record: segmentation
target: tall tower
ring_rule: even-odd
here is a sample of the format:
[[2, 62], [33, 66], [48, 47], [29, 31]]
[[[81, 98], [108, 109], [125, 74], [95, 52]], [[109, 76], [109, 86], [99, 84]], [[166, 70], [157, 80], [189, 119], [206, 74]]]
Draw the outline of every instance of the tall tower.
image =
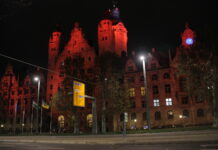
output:
[[53, 68], [57, 57], [59, 52], [60, 42], [61, 33], [59, 29], [60, 28], [56, 28], [56, 29], [52, 34], [49, 40], [48, 56], [48, 67], [49, 69]]
[[186, 24], [186, 28], [182, 34], [181, 33], [182, 44], [181, 45], [186, 48], [190, 48], [190, 46], [194, 44], [195, 40], [195, 32], [189, 28], [188, 24]]
[[121, 56], [123, 52], [126, 53], [127, 53], [127, 43], [128, 41], [127, 30], [122, 22], [121, 23], [120, 16], [120, 12], [117, 6], [115, 5], [114, 4], [112, 10], [108, 9], [110, 10], [106, 11], [104, 18], [101, 20], [98, 26], [98, 39], [99, 53], [100, 55], [106, 52], [111, 52], [115, 53], [119, 56]]

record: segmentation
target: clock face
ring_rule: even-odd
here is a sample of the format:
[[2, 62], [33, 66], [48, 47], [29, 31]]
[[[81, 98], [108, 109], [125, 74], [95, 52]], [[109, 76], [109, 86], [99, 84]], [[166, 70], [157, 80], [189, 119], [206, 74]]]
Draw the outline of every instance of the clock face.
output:
[[193, 39], [191, 38], [187, 38], [186, 41], [187, 46], [188, 45], [192, 45], [193, 43]]

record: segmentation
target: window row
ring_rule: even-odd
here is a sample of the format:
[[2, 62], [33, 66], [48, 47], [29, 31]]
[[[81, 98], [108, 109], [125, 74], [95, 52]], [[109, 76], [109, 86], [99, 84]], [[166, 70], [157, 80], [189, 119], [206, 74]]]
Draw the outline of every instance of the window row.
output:
[[[182, 119], [183, 118], [188, 118], [189, 116], [189, 111], [187, 110], [183, 110], [183, 115], [179, 115], [178, 118]], [[204, 111], [203, 109], [198, 109], [196, 112], [196, 116], [199, 117], [203, 117], [205, 116]], [[174, 119], [174, 112], [171, 110], [169, 110], [166, 115], [167, 115], [167, 119]], [[156, 111], [154, 114], [154, 119], [157, 120], [161, 120], [161, 113], [160, 111]], [[133, 121], [136, 122], [137, 120], [137, 116], [135, 112], [134, 112], [130, 114], [130, 118], [132, 122]], [[147, 120], [147, 114], [145, 111], [142, 116], [144, 122], [145, 121]], [[120, 121], [123, 121], [124, 119], [124, 115], [122, 114], [124, 113], [120, 114]]]
[[[166, 106], [172, 106], [173, 105], [173, 101], [172, 98], [166, 98], [165, 101]], [[155, 107], [159, 107], [160, 105], [160, 100], [158, 99], [154, 99], [153, 102], [153, 106]], [[133, 98], [131, 101], [131, 108], [135, 108], [136, 106], [135, 100]], [[142, 108], [146, 108], [146, 101], [144, 100], [141, 101], [141, 106]]]
[[[167, 84], [163, 87], [165, 87], [165, 92], [166, 94], [170, 94], [171, 92], [171, 85], [169, 84]], [[153, 95], [155, 95], [159, 94], [159, 90], [158, 86], [154, 86], [153, 85], [152, 90]], [[129, 91], [129, 96], [131, 97], [135, 97], [135, 88], [130, 88]], [[141, 87], [140, 90], [141, 96], [145, 96], [145, 92], [146, 92], [144, 87]]]

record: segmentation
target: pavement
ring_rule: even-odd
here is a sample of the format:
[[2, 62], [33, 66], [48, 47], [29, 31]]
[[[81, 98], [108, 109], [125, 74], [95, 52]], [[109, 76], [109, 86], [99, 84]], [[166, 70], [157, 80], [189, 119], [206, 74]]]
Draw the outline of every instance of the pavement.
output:
[[100, 144], [104, 145], [106, 144], [110, 145], [121, 144], [152, 144], [161, 143], [165, 144], [170, 143], [201, 142], [202, 141], [213, 142], [218, 143], [218, 130], [207, 130], [203, 131], [189, 131], [177, 132], [155, 133], [133, 134], [129, 134], [125, 136], [121, 135], [90, 135], [68, 136], [0, 136], [0, 142], [4, 142], [37, 143], [44, 143], [63, 144], [86, 144], [93, 145]]

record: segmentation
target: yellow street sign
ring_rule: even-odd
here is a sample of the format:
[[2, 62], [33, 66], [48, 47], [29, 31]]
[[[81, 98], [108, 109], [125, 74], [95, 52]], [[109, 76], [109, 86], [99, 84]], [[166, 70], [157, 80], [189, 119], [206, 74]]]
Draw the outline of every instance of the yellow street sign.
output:
[[73, 95], [73, 99], [74, 97], [73, 101], [73, 105], [76, 106], [81, 107], [85, 107], [85, 84], [77, 81], [73, 81], [73, 92], [74, 90]]

